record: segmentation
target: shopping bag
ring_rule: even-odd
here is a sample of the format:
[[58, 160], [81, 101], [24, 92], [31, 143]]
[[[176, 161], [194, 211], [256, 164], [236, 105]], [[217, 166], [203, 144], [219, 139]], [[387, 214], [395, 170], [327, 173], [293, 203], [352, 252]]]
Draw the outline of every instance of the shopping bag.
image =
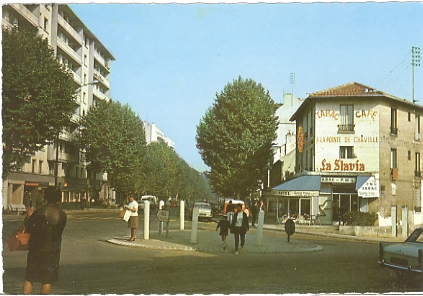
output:
[[25, 232], [25, 229], [22, 229], [15, 232], [9, 239], [6, 244], [7, 248], [11, 251], [23, 251], [28, 250], [29, 244], [30, 233]]
[[126, 209], [123, 219], [126, 223], [127, 222], [129, 221], [131, 215], [131, 211], [127, 210]]

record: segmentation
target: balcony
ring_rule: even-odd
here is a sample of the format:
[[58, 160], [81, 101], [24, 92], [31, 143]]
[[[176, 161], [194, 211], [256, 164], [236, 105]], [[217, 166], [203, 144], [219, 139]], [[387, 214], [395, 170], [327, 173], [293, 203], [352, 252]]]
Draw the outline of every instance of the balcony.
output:
[[419, 133], [415, 133], [415, 140], [417, 141], [421, 141], [421, 134]]
[[10, 4], [11, 7], [16, 11], [27, 21], [33, 26], [36, 28], [38, 28], [38, 20], [37, 16], [32, 13], [29, 9], [24, 6], [26, 5], [20, 4]]
[[59, 38], [57, 38], [57, 44], [62, 50], [67, 55], [76, 63], [80, 66], [82, 65], [81, 58], [81, 56], [75, 52], [72, 48], [61, 39]]
[[391, 135], [397, 135], [398, 133], [398, 128], [394, 127], [389, 128], [391, 129]]
[[82, 38], [70, 24], [59, 14], [58, 17], [58, 22], [61, 27], [77, 42], [81, 47], [83, 39]]
[[342, 125], [338, 125], [338, 133], [353, 133], [355, 128], [355, 125], [353, 124], [340, 124]]
[[109, 89], [110, 87], [109, 81], [105, 78], [104, 77], [101, 73], [96, 70], [95, 69], [93, 75], [95, 79], [96, 79], [101, 83], [107, 88]]

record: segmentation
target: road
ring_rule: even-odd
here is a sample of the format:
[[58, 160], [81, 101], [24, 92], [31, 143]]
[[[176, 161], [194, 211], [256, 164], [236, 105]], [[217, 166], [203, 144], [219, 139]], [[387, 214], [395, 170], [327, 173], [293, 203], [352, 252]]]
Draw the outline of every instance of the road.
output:
[[[119, 246], [104, 241], [115, 236], [129, 235], [129, 230], [115, 212], [108, 213], [96, 213], [70, 214], [63, 239], [59, 281], [53, 285], [52, 293], [57, 294], [236, 294], [251, 293], [255, 294], [270, 293], [286, 294], [299, 293], [344, 293], [355, 292], [359, 293], [416, 292], [421, 290], [417, 281], [401, 283], [392, 271], [380, 268], [377, 264], [377, 256], [378, 248], [376, 243], [365, 242], [298, 234], [294, 234], [295, 239], [313, 242], [323, 247], [323, 251], [306, 253], [276, 254], [256, 254], [242, 253], [237, 257], [231, 252], [224, 253], [151, 250]], [[9, 252], [3, 249], [3, 292], [7, 294], [17, 294], [21, 293], [26, 263], [26, 252]], [[15, 228], [21, 224], [22, 218], [3, 219], [3, 244]], [[286, 239], [286, 233], [264, 230], [264, 236], [276, 236]], [[199, 228], [213, 231], [215, 226], [213, 222], [201, 222]], [[151, 222], [150, 229], [154, 228], [157, 223]], [[37, 283], [34, 291], [38, 291]]]

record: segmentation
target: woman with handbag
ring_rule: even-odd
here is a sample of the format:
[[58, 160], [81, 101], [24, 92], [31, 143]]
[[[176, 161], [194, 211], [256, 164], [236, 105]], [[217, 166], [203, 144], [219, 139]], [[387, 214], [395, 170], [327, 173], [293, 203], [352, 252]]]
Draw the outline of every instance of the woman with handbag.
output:
[[242, 204], [237, 204], [236, 211], [233, 217], [231, 225], [231, 232], [234, 233], [235, 239], [235, 253], [237, 256], [238, 252], [239, 242], [241, 239], [241, 248], [242, 250], [245, 244], [245, 237], [246, 233], [249, 229], [249, 225], [248, 218], [247, 214], [243, 211], [242, 210]]
[[31, 294], [33, 289], [33, 282], [38, 282], [42, 284], [40, 294], [49, 294], [51, 289], [51, 284], [58, 281], [60, 255], [61, 251], [62, 234], [67, 222], [67, 216], [61, 207], [61, 191], [51, 186], [44, 190], [44, 197], [47, 203], [32, 213], [25, 222], [25, 230], [31, 234], [29, 241], [29, 250], [27, 258], [27, 265], [25, 275], [25, 281], [23, 289], [23, 294]]

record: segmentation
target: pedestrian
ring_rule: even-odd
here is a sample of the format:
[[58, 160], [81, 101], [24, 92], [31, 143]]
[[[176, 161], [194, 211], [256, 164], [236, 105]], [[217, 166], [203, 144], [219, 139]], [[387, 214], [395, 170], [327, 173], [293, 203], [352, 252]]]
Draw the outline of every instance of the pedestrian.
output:
[[24, 194], [24, 198], [23, 202], [26, 209], [26, 212], [27, 216], [30, 216], [32, 213], [33, 212], [32, 207], [32, 201], [30, 193], [27, 191], [26, 190]]
[[130, 218], [129, 218], [128, 222], [128, 226], [131, 230], [131, 236], [129, 240], [127, 241], [135, 241], [136, 231], [136, 230], [139, 226], [138, 215], [138, 204], [135, 200], [134, 194], [131, 194], [129, 200], [129, 204], [124, 206], [125, 209], [131, 212]]
[[239, 243], [241, 243], [241, 249], [242, 251], [245, 244], [245, 237], [246, 233], [249, 229], [249, 225], [248, 218], [247, 214], [243, 211], [242, 210], [242, 204], [237, 204], [236, 211], [233, 217], [233, 219], [231, 225], [231, 232], [234, 233], [235, 239], [235, 254], [238, 254], [238, 251]]
[[223, 244], [223, 250], [226, 250], [227, 245], [226, 240], [226, 239], [228, 235], [228, 230], [230, 226], [230, 224], [227, 218], [227, 216], [223, 216], [222, 220], [219, 221], [216, 227], [216, 232], [220, 227], [220, 231], [219, 234], [221, 237]]
[[234, 212], [234, 203], [233, 205], [232, 200], [229, 200], [229, 201], [226, 208], [226, 213], [229, 223], [232, 223], [232, 220]]
[[254, 201], [254, 202], [251, 208], [252, 222], [252, 226], [255, 226], [256, 220], [257, 222], [258, 206], [257, 201]]
[[57, 282], [59, 273], [59, 265], [61, 249], [62, 234], [67, 222], [67, 216], [61, 206], [61, 191], [50, 185], [44, 192], [44, 197], [47, 203], [40, 208], [35, 210], [25, 221], [25, 231], [31, 234], [29, 242], [29, 251], [27, 255], [27, 265], [25, 275], [25, 280], [23, 288], [23, 294], [31, 294], [33, 289], [33, 282], [38, 282], [42, 284], [40, 294], [49, 294], [51, 289], [51, 284]]
[[36, 209], [38, 209], [42, 207], [43, 203], [43, 199], [41, 194], [38, 194], [37, 196], [36, 205]]

